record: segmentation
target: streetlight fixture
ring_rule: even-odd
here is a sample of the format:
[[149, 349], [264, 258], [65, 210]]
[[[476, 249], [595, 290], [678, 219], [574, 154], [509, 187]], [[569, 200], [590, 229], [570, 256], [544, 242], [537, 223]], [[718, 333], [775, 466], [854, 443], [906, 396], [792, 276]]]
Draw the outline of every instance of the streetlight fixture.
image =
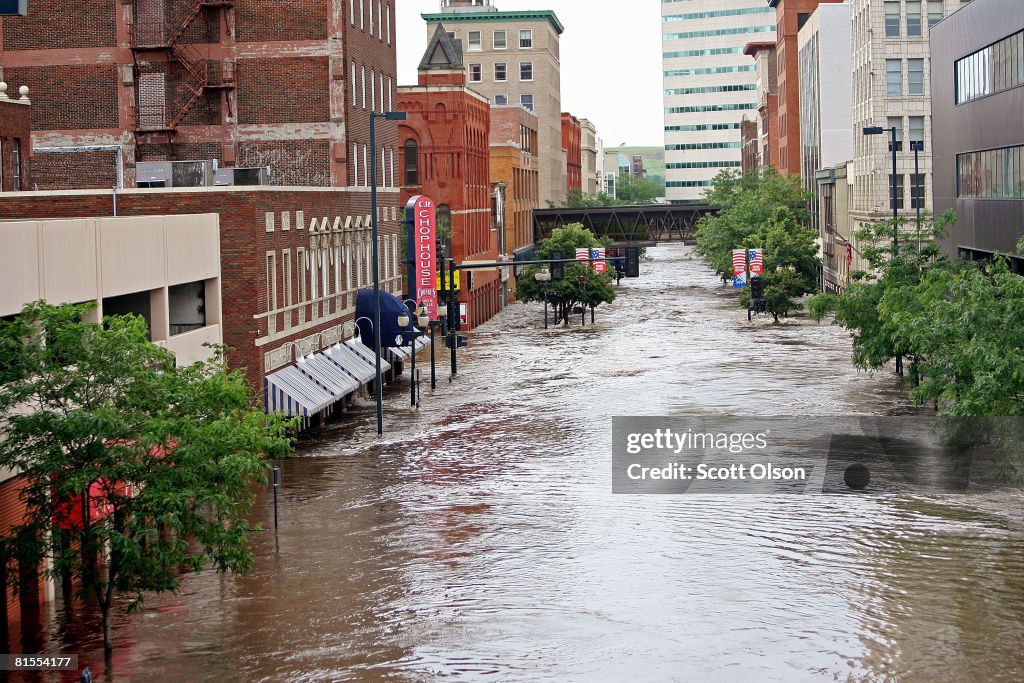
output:
[[921, 182], [919, 167], [919, 152], [923, 151], [923, 140], [919, 141], [910, 141], [910, 147], [914, 154], [914, 182], [911, 197], [914, 202], [916, 211], [916, 226], [918, 238], [918, 250], [920, 250], [921, 211], [924, 197], [924, 188]]
[[[896, 258], [898, 251], [898, 204], [896, 194], [897, 184], [896, 180], [897, 176], [897, 126], [885, 128], [879, 126], [863, 127], [863, 135], [880, 135], [887, 131], [890, 133], [890, 146], [892, 154], [892, 174], [890, 182], [890, 198], [893, 214], [893, 227], [892, 258]], [[897, 374], [902, 376], [902, 355], [897, 352], [895, 360]]]
[[897, 149], [897, 135], [898, 129], [894, 126], [888, 128], [884, 128], [879, 126], [863, 127], [863, 135], [880, 135], [886, 132], [890, 132], [890, 146], [892, 154], [892, 169], [890, 197], [893, 213], [893, 239], [892, 254], [895, 259], [898, 249], [898, 205], [896, 195], [897, 159], [896, 155]]
[[548, 289], [550, 285], [551, 277], [551, 272], [546, 266], [545, 267], [537, 271], [534, 276], [536, 281], [540, 284], [544, 294], [544, 328], [548, 329]]
[[404, 329], [409, 325], [410, 319], [409, 314], [404, 312], [399, 314], [396, 321], [400, 327], [403, 338], [409, 339], [412, 347], [411, 352], [410, 401], [412, 406], [418, 406], [417, 394], [416, 355], [415, 340], [426, 333], [421, 331], [430, 324], [429, 315], [425, 304], [421, 303], [417, 310], [415, 300], [407, 299], [403, 303], [412, 305], [409, 309], [416, 313], [415, 324], [412, 330]]
[[406, 112], [369, 112], [371, 171], [370, 176], [371, 196], [372, 259], [372, 268], [374, 299], [374, 319], [373, 324], [375, 360], [375, 391], [377, 418], [377, 430], [379, 436], [383, 434], [383, 412], [381, 358], [382, 345], [381, 338], [381, 324], [379, 260], [378, 219], [377, 194], [377, 163], [375, 131], [375, 123], [378, 118], [394, 121], [406, 120], [407, 116]]

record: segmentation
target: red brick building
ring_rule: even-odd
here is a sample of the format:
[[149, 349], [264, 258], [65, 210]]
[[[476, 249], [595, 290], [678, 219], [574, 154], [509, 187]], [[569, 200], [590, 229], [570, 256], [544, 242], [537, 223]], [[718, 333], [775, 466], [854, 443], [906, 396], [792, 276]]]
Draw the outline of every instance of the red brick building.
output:
[[801, 174], [800, 153], [798, 31], [818, 6], [823, 3], [838, 3], [844, 0], [768, 0], [768, 6], [776, 8], [776, 53], [778, 80], [778, 123], [779, 157], [776, 167], [783, 174]]
[[567, 192], [582, 191], [582, 163], [581, 140], [581, 129], [579, 120], [574, 116], [566, 112], [561, 112], [562, 147], [566, 157], [567, 184], [566, 188]]
[[[33, 0], [29, 16], [0, 18], [0, 68], [6, 81], [27, 84], [39, 102], [33, 115], [34, 177], [41, 189], [134, 187], [137, 161], [217, 159], [221, 167], [270, 168], [269, 184], [295, 186], [368, 187], [369, 113], [393, 108], [396, 69], [394, 0]], [[384, 149], [379, 180], [391, 187], [396, 151], [393, 128], [383, 126], [377, 139]]]
[[[448, 226], [451, 234], [447, 252], [457, 263], [498, 261], [498, 239], [491, 220], [491, 193], [489, 161], [490, 107], [487, 99], [466, 86], [466, 77], [460, 44], [449, 37], [439, 23], [419, 66], [418, 85], [398, 88], [398, 109], [407, 113], [408, 119], [398, 125], [398, 139], [401, 150], [401, 194], [403, 203], [418, 193], [432, 198], [437, 206], [438, 226]], [[483, 323], [501, 310], [500, 283], [498, 271], [480, 269], [463, 276], [459, 300], [467, 305], [467, 321], [470, 328]]]
[[8, 85], [0, 81], [0, 191], [19, 191], [32, 188], [32, 181], [30, 160], [31, 156], [31, 105], [28, 95], [28, 88], [20, 87], [17, 92], [8, 92]]
[[745, 46], [744, 53], [754, 59], [758, 78], [758, 107], [757, 134], [759, 138], [759, 146], [757, 150], [757, 165], [780, 168], [778, 100], [778, 68], [775, 42], [751, 42]]

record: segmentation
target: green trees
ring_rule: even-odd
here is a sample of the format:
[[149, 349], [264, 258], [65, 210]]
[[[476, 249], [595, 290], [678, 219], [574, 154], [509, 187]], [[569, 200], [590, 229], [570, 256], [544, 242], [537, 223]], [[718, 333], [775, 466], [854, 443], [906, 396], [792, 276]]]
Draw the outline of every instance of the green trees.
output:
[[[564, 279], [548, 282], [547, 300], [562, 312], [562, 319], [568, 321], [568, 312], [573, 306], [580, 305], [591, 307], [614, 301], [616, 296], [611, 275], [598, 273], [590, 268], [588, 263], [564, 263]], [[574, 258], [576, 248], [606, 246], [578, 222], [554, 230], [551, 237], [544, 241], [534, 254], [537, 260], [553, 258], [553, 254], [560, 253], [564, 259]], [[541, 266], [532, 265], [526, 267], [517, 279], [516, 296], [522, 301], [543, 301], [544, 289], [534, 278]], [[580, 289], [579, 276], [584, 277], [585, 287]]]
[[869, 226], [857, 235], [868, 246], [862, 251], [874, 272], [855, 274], [855, 282], [841, 295], [818, 295], [808, 304], [812, 315], [819, 319], [828, 312], [835, 312], [835, 322], [849, 328], [853, 335], [853, 361], [861, 369], [879, 369], [898, 355], [910, 359], [910, 393], [918, 403], [933, 402], [948, 416], [1024, 416], [1024, 279], [1010, 270], [1005, 256], [986, 262], [951, 262], [941, 256], [937, 239], [956, 216], [949, 212], [936, 220], [925, 223], [922, 235], [910, 233], [900, 219], [900, 246], [892, 256], [892, 221]]
[[[816, 290], [820, 263], [817, 257], [816, 235], [802, 224], [808, 220], [807, 203], [810, 196], [800, 187], [798, 178], [779, 176], [771, 167], [746, 174], [727, 170], [718, 174], [712, 189], [705, 194], [705, 202], [721, 207], [717, 215], [707, 215], [701, 220], [696, 234], [697, 251], [713, 269], [725, 279], [732, 275], [732, 253], [734, 249], [759, 247], [764, 249], [764, 294], [768, 309], [775, 317], [800, 307], [797, 298]], [[745, 291], [739, 302], [745, 306], [750, 296]]]
[[289, 423], [256, 408], [241, 372], [228, 372], [220, 360], [176, 369], [173, 354], [148, 342], [145, 321], [135, 317], [109, 317], [100, 325], [81, 321], [89, 306], [55, 306], [39, 303], [28, 306], [18, 318], [0, 324], [0, 466], [22, 473], [27, 516], [12, 538], [3, 540], [7, 555], [36, 566], [47, 557], [53, 561], [50, 572], [66, 586], [77, 583], [79, 598], [96, 600], [103, 615], [105, 648], [111, 649], [110, 612], [116, 592], [132, 594], [132, 607], [140, 605], [145, 593], [176, 590], [182, 565], [197, 571], [210, 564], [218, 571], [248, 571], [253, 561], [246, 537], [254, 530], [244, 517], [252, 502], [251, 484], [264, 476], [265, 457], [282, 455], [290, 448]]

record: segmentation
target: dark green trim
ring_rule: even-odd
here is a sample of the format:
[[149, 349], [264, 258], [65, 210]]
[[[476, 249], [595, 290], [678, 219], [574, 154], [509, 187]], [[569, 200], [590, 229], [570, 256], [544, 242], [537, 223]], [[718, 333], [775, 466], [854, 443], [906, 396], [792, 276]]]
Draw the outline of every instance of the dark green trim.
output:
[[425, 13], [420, 15], [427, 23], [492, 22], [514, 22], [528, 20], [535, 20], [548, 21], [559, 36], [564, 32], [564, 28], [553, 10], [538, 10], [532, 11], [496, 12], [480, 13]]

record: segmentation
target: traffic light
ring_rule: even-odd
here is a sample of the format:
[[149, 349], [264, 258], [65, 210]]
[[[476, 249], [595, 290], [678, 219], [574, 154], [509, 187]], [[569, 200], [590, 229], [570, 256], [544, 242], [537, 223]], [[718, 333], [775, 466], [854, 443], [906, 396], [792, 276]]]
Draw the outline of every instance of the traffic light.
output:
[[[552, 280], [559, 281], [564, 279], [564, 263], [559, 262], [551, 264], [551, 274]], [[554, 252], [550, 255], [552, 259], [557, 261], [563, 258], [562, 252]]]
[[761, 278], [758, 276], [752, 276], [750, 281], [751, 295], [751, 299], [763, 299], [763, 286]]
[[585, 289], [586, 285], [586, 279], [584, 275], [580, 275], [579, 277], [578, 275], [578, 283], [580, 290]]
[[640, 276], [639, 267], [640, 249], [636, 247], [626, 247], [625, 270], [625, 276], [631, 278]]

